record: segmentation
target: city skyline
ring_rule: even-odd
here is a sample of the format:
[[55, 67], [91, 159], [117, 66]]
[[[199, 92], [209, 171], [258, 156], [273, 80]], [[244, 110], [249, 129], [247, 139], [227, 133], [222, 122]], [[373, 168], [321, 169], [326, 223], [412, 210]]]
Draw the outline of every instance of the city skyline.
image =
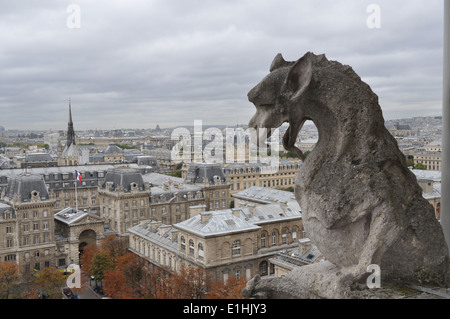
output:
[[[281, 3], [270, 0], [263, 3], [247, 1], [218, 2], [204, 1], [136, 1], [131, 5], [122, 1], [92, 3], [85, 1], [59, 3], [55, 1], [4, 3], [0, 15], [0, 26], [9, 31], [1, 34], [0, 66], [3, 72], [0, 81], [0, 125], [8, 129], [64, 130], [67, 124], [68, 104], [71, 99], [75, 130], [102, 129], [173, 127], [193, 124], [195, 120], [202, 120], [204, 125], [247, 124], [254, 112], [254, 107], [247, 99], [247, 92], [267, 74], [272, 60], [279, 51], [288, 60], [296, 60], [306, 52], [325, 53], [328, 59], [350, 65], [378, 96], [386, 120], [416, 116], [441, 115], [442, 102], [442, 72], [443, 2], [412, 1], [401, 4], [378, 0], [374, 9], [371, 1], [337, 3], [330, 1], [285, 1]], [[376, 12], [379, 8], [379, 25], [371, 25], [370, 19]]]

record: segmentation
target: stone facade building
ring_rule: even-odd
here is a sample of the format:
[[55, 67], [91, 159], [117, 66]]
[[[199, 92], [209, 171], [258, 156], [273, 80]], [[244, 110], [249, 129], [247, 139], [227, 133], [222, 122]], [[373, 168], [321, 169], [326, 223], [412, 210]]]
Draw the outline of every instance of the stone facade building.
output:
[[225, 165], [223, 169], [227, 181], [231, 184], [230, 194], [234, 194], [251, 187], [256, 186], [274, 188], [282, 188], [294, 187], [295, 183], [295, 179], [299, 169], [300, 169], [300, 162], [280, 159], [279, 167], [275, 169], [261, 163], [255, 163], [235, 164]]
[[171, 226], [153, 222], [145, 222], [129, 229], [130, 239], [130, 250], [156, 266], [169, 268], [173, 271], [177, 271], [181, 264], [204, 268], [212, 275], [213, 279], [226, 281], [231, 276], [250, 279], [256, 274], [267, 275], [274, 273], [274, 267], [269, 260], [279, 251], [297, 246], [303, 230], [300, 208], [295, 200], [285, 204], [271, 204], [258, 206], [254, 205], [232, 209], [213, 211], [194, 210], [191, 218]]
[[0, 261], [8, 261], [15, 260], [20, 266], [21, 273], [30, 273], [32, 269], [40, 270], [44, 267], [55, 266], [55, 260], [56, 242], [54, 234], [54, 200], [50, 199], [42, 176], [28, 174], [16, 176], [9, 180], [7, 187], [0, 203], [0, 212], [2, 213], [0, 227], [0, 245]]

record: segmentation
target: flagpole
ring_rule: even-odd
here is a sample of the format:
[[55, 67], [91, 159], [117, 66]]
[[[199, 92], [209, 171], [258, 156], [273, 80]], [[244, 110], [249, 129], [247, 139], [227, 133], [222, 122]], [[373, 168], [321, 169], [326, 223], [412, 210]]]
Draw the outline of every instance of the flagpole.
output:
[[74, 172], [76, 172], [75, 175], [75, 195], [76, 199], [75, 197], [76, 207], [76, 214], [78, 211], [78, 203], [77, 188], [78, 179], [77, 176], [77, 171]]

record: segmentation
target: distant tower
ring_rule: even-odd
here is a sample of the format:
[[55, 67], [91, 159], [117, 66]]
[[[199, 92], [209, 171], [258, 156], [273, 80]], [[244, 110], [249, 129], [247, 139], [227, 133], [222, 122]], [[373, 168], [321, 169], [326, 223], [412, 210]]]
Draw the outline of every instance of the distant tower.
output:
[[69, 99], [69, 119], [68, 124], [67, 139], [66, 148], [70, 147], [70, 145], [74, 145], [76, 144], [75, 139], [75, 134], [73, 126], [72, 116], [71, 107], [71, 103]]
[[66, 165], [78, 165], [79, 161], [80, 154], [77, 145], [76, 147], [75, 135], [72, 118], [71, 104], [69, 99], [69, 119], [68, 124], [67, 139], [65, 147], [60, 156], [59, 161], [59, 165], [63, 166]]

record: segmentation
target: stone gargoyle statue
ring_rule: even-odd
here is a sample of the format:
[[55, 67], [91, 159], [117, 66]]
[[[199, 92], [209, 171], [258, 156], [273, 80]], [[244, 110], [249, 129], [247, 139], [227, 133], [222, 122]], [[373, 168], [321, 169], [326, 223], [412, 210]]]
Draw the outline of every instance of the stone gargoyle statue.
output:
[[[259, 136], [264, 139], [270, 136], [270, 128], [276, 128], [288, 121], [289, 126], [283, 138], [283, 145], [286, 150], [295, 152], [304, 160], [296, 178], [295, 195], [301, 207], [305, 232], [325, 257], [325, 262], [296, 268], [283, 278], [253, 278], [243, 292], [244, 296], [271, 298], [340, 298], [351, 297], [356, 286], [361, 290], [370, 274], [367, 267], [374, 264], [379, 266], [381, 274], [381, 283], [392, 280], [426, 283], [443, 286], [448, 284], [449, 254], [441, 226], [435, 216], [433, 207], [423, 197], [415, 176], [407, 167], [405, 157], [399, 149], [396, 141], [386, 128], [377, 96], [351, 67], [309, 52], [297, 61], [287, 63], [279, 53], [272, 63], [269, 74], [248, 93], [248, 98], [256, 107], [256, 112], [248, 126], [255, 129], [266, 128], [267, 136]], [[319, 139], [313, 151], [305, 158], [301, 150], [295, 146], [298, 134], [306, 120], [311, 120], [318, 129]]]

